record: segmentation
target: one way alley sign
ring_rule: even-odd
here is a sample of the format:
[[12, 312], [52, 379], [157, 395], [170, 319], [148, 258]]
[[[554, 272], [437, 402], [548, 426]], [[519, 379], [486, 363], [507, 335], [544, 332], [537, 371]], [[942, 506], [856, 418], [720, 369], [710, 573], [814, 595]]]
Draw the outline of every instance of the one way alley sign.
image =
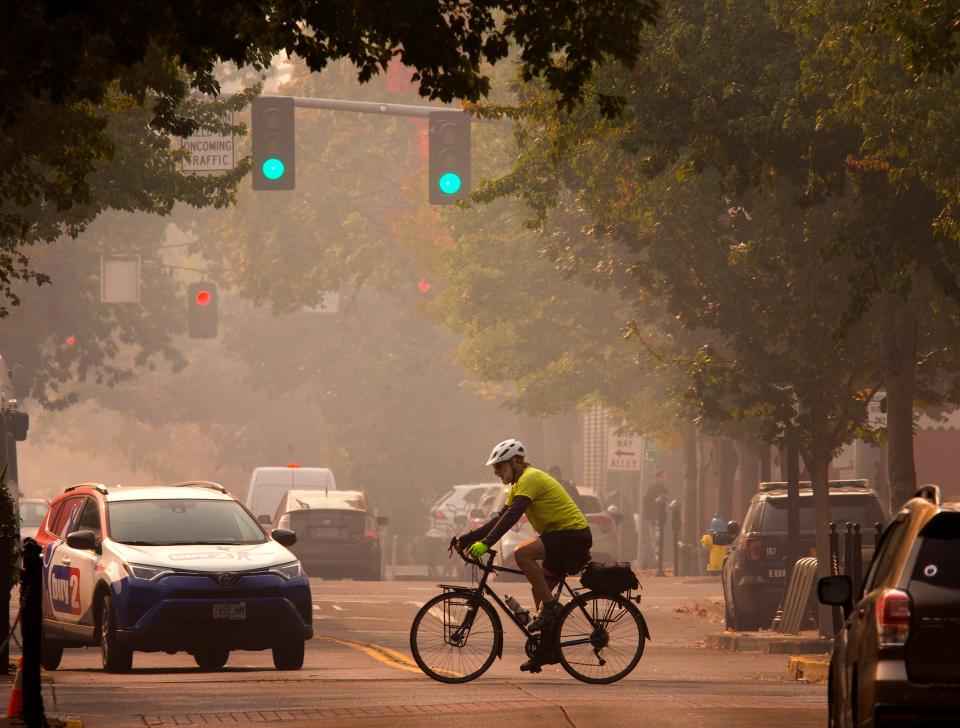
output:
[[607, 470], [632, 471], [640, 471], [642, 462], [644, 439], [635, 433], [627, 432], [618, 432], [619, 428], [611, 427], [608, 431]]

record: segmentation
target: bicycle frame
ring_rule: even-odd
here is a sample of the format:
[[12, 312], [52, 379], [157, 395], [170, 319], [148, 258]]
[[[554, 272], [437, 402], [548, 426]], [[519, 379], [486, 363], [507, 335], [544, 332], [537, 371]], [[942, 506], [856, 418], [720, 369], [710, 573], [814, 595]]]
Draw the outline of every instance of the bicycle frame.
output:
[[[443, 589], [471, 595], [465, 620], [452, 635], [452, 639], [459, 639], [462, 633], [471, 629], [481, 600], [487, 595], [491, 598], [529, 640], [539, 635], [530, 631], [514, 612], [487, 583], [490, 573], [508, 573], [524, 575], [521, 570], [497, 565], [493, 563], [496, 552], [490, 549], [487, 564], [481, 563], [479, 559], [473, 559], [463, 556], [464, 561], [478, 567], [483, 571], [476, 587], [466, 587], [454, 585], [440, 585]], [[557, 598], [566, 590], [571, 599], [576, 599], [578, 590], [571, 588], [566, 582], [566, 577], [562, 575], [554, 591]], [[558, 646], [563, 647], [590, 643], [590, 638], [558, 643]], [[580, 608], [591, 625], [596, 626], [596, 622], [580, 604]]]

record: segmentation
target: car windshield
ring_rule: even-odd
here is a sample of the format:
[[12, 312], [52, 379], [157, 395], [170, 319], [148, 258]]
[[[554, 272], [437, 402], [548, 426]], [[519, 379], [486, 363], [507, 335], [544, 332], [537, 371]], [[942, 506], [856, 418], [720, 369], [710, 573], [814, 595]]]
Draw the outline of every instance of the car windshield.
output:
[[112, 540], [123, 543], [141, 545], [217, 544], [246, 544], [263, 543], [266, 539], [262, 530], [238, 502], [227, 500], [199, 499], [158, 499], [154, 500], [120, 501], [108, 503], [109, 534]]
[[38, 528], [43, 518], [49, 509], [48, 504], [41, 502], [21, 502], [20, 506], [21, 526], [31, 528]]
[[[862, 530], [873, 527], [876, 522], [884, 520], [878, 501], [872, 496], [856, 494], [831, 494], [830, 499], [831, 514], [830, 520], [838, 524], [838, 529], [842, 529], [846, 522], [859, 523]], [[763, 532], [787, 530], [787, 497], [767, 498], [762, 514], [762, 522], [759, 530]], [[812, 495], [800, 495], [800, 531], [815, 531], [815, 522]]]

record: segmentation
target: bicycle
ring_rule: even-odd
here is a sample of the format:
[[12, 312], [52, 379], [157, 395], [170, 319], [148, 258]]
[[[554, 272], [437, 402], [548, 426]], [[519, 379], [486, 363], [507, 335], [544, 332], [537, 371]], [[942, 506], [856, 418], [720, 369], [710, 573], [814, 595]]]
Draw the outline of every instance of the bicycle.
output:
[[493, 564], [496, 552], [491, 550], [486, 564], [461, 554], [465, 562], [481, 568], [479, 582], [473, 587], [439, 584], [444, 592], [427, 601], [418, 612], [411, 626], [410, 643], [412, 655], [422, 671], [434, 680], [446, 683], [465, 683], [480, 677], [497, 658], [502, 658], [503, 628], [500, 618], [487, 596], [491, 598], [526, 637], [525, 651], [528, 657], [541, 665], [558, 663], [574, 678], [590, 684], [606, 684], [616, 682], [630, 673], [640, 660], [650, 633], [639, 607], [640, 597], [568, 586], [565, 576], [559, 580], [555, 593], [558, 600], [565, 591], [570, 598], [562, 607], [544, 635], [530, 632], [525, 623], [487, 583], [490, 573], [523, 573], [519, 570]]

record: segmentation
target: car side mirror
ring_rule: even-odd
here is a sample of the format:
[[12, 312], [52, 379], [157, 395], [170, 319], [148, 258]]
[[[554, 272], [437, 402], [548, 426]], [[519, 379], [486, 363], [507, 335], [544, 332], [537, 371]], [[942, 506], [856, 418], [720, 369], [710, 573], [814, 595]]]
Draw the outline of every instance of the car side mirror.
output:
[[378, 526], [384, 527], [389, 525], [389, 518], [385, 516], [379, 516], [375, 519]]
[[258, 515], [258, 522], [262, 524], [269, 525], [272, 521], [271, 516], [264, 514]]
[[280, 544], [285, 547], [293, 546], [297, 541], [297, 537], [296, 532], [286, 529], [278, 529], [280, 528], [271, 530], [271, 537]]
[[821, 603], [836, 606], [842, 606], [846, 617], [852, 610], [852, 583], [850, 577], [843, 575], [820, 578], [817, 587], [818, 598]]
[[68, 547], [80, 550], [97, 551], [97, 537], [94, 532], [87, 530], [82, 530], [68, 533], [66, 540]]
[[470, 518], [477, 519], [481, 519], [486, 516], [486, 512], [482, 509], [473, 509], [470, 513]]
[[726, 527], [726, 531], [732, 539], [736, 538], [740, 534], [741, 528], [740, 523], [735, 521], [729, 521]]
[[607, 513], [618, 527], [622, 523], [623, 519], [623, 515], [619, 509], [616, 505], [611, 505], [606, 508]]

